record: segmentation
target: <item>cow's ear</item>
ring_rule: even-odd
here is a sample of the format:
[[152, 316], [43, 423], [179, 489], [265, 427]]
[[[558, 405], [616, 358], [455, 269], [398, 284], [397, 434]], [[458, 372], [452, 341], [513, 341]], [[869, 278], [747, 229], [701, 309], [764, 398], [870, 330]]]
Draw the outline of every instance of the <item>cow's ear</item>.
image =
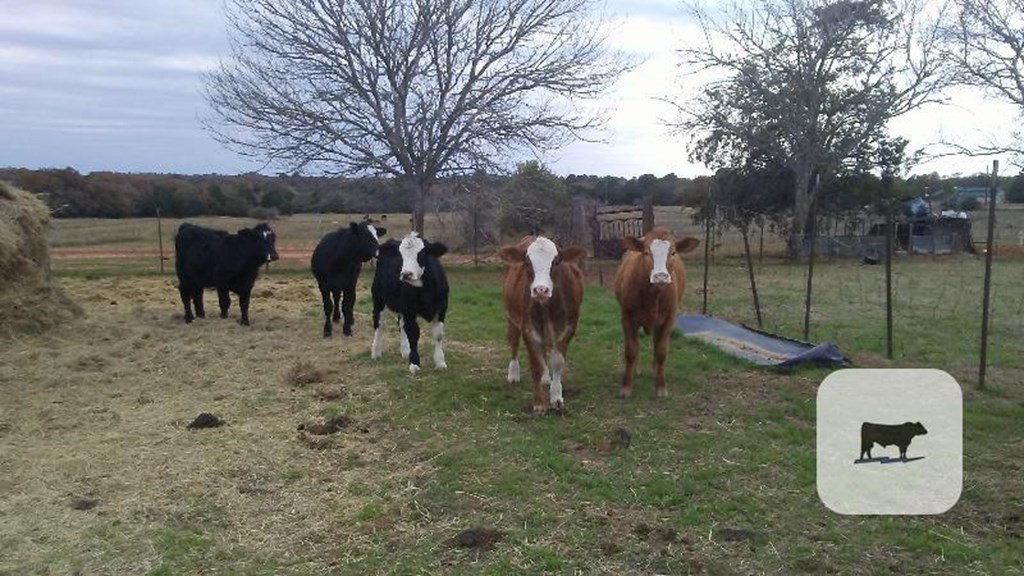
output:
[[574, 262], [577, 264], [581, 264], [583, 260], [587, 257], [587, 253], [584, 248], [577, 246], [570, 246], [570, 247], [562, 249], [559, 254], [559, 258], [564, 262]]
[[255, 234], [251, 229], [248, 228], [238, 229], [237, 235], [241, 237], [252, 236], [256, 235]]
[[378, 236], [379, 237], [384, 235], [387, 233], [387, 229], [385, 228], [374, 225], [374, 228]]
[[624, 248], [628, 251], [643, 252], [644, 250], [644, 246], [643, 241], [633, 236], [623, 236], [620, 241]]
[[517, 246], [505, 246], [498, 250], [497, 255], [505, 264], [511, 265], [523, 263], [525, 256], [525, 252]]
[[700, 240], [692, 237], [688, 237], [683, 239], [676, 242], [676, 249], [678, 253], [686, 253], [691, 251], [695, 249], [700, 244]]
[[378, 255], [397, 256], [399, 253], [398, 248], [398, 244], [394, 241], [390, 241], [383, 244], [380, 244], [378, 248]]
[[426, 248], [426, 254], [439, 258], [447, 253], [448, 249], [446, 245], [442, 243], [438, 242], [439, 243], [427, 243]]
[[349, 229], [354, 233], [358, 231], [359, 225], [358, 223], [354, 222], [350, 222]]

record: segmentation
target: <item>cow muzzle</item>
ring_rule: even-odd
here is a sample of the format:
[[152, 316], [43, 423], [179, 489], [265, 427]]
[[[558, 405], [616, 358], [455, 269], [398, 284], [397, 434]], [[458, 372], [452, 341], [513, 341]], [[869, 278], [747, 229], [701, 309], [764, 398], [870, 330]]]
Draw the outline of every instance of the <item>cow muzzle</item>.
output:
[[671, 275], [667, 272], [655, 272], [650, 275], [650, 280], [653, 285], [666, 285], [672, 283], [672, 279]]
[[542, 285], [535, 286], [531, 288], [531, 297], [536, 300], [546, 301], [546, 300], [550, 299], [552, 292], [550, 287]]
[[279, 259], [279, 255], [276, 251], [272, 251], [267, 254], [267, 261], [269, 262], [276, 261]]
[[422, 279], [412, 272], [408, 271], [402, 271], [400, 274], [400, 279], [401, 281], [416, 287], [422, 286]]

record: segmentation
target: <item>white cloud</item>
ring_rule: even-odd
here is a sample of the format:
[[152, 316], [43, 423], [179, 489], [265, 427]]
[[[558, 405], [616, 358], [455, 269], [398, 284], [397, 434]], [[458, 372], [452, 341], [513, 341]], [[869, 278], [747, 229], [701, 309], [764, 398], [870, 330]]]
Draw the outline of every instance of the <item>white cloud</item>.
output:
[[[17, 135], [0, 139], [0, 163], [25, 167], [72, 166], [84, 171], [99, 170], [209, 172], [229, 173], [254, 169], [254, 164], [224, 149], [203, 131], [196, 116], [207, 107], [200, 93], [200, 73], [215, 66], [229, 49], [221, 0], [0, 0], [0, 124]], [[612, 47], [646, 59], [621, 79], [599, 106], [608, 109], [608, 122], [601, 143], [578, 142], [541, 160], [560, 173], [636, 176], [646, 173], [691, 176], [710, 172], [688, 161], [684, 136], [670, 134], [664, 122], [674, 117], [674, 107], [657, 99], [668, 98], [683, 105], [704, 77], [690, 77], [680, 82], [675, 51], [686, 42], [703, 42], [703, 35], [687, 17], [679, 0], [610, 0], [607, 12], [616, 19], [608, 28]], [[956, 105], [919, 111], [893, 122], [893, 131], [912, 139], [912, 146], [921, 146], [944, 135], [974, 145], [993, 135], [1008, 138], [1017, 111], [967, 92], [954, 95]], [[918, 167], [917, 172], [934, 170], [941, 173], [985, 171], [989, 159], [944, 158]]]

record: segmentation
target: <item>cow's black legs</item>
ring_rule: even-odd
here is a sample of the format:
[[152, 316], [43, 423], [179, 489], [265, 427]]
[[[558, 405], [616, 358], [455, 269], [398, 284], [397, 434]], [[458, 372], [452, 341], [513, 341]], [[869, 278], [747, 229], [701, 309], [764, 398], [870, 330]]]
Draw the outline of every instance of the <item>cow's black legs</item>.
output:
[[239, 306], [241, 314], [240, 324], [244, 326], [250, 326], [249, 315], [250, 291], [244, 290], [238, 293]]
[[331, 337], [333, 329], [331, 320], [335, 309], [332, 305], [331, 294], [329, 290], [325, 286], [321, 285], [319, 289], [321, 294], [325, 320], [323, 328], [323, 336], [327, 338]]
[[[354, 322], [353, 312], [355, 297], [355, 291], [354, 287], [349, 287], [344, 290], [343, 295], [344, 296], [341, 308], [344, 317], [343, 330], [343, 334], [346, 336], [352, 336], [352, 326]], [[337, 306], [337, 295], [335, 298], [335, 306]]]
[[230, 306], [230, 297], [228, 289], [224, 288], [217, 288], [219, 306], [220, 310], [220, 318], [228, 318], [228, 310]]
[[332, 318], [333, 323], [339, 323], [341, 319], [341, 308], [339, 302], [341, 295], [341, 290], [335, 290], [331, 293], [333, 301]]
[[194, 304], [195, 312], [195, 316], [199, 318], [205, 318], [205, 312], [203, 300], [203, 288], [199, 287], [192, 294], [192, 299]]
[[184, 318], [186, 323], [190, 323], [194, 320], [191, 304], [191, 291], [182, 285], [179, 285], [179, 293], [184, 309]]
[[415, 374], [420, 370], [420, 357], [418, 349], [420, 330], [415, 315], [403, 314], [402, 319], [403, 328], [409, 343], [410, 350], [409, 355], [409, 367], [410, 373]]

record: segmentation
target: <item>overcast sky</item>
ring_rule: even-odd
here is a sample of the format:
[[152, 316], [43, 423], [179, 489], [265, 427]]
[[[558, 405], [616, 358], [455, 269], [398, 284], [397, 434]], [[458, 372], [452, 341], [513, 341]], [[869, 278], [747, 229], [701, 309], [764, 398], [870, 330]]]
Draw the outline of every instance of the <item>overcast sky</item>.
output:
[[[199, 124], [206, 107], [200, 92], [200, 74], [227, 54], [226, 25], [220, 0], [0, 0], [0, 167], [72, 167], [84, 173], [94, 171], [200, 173], [237, 174], [262, 167], [221, 147]], [[643, 174], [693, 176], [710, 172], [705, 167], [688, 163], [684, 141], [668, 134], [664, 124], [672, 109], [655, 98], [678, 94], [673, 49], [695, 34], [678, 0], [607, 0], [607, 11], [618, 19], [613, 40], [618, 48], [645, 58], [644, 64], [622, 78], [605, 103], [612, 109], [604, 143], [576, 143], [542, 160], [558, 174], [592, 174], [631, 177]], [[913, 146], [922, 146], [943, 136], [974, 142], [1005, 129], [1013, 118], [1013, 109], [963, 92], [949, 106], [918, 111], [894, 124], [894, 132], [909, 138]], [[919, 165], [914, 172], [973, 173], [985, 171], [991, 160], [954, 157]]]

